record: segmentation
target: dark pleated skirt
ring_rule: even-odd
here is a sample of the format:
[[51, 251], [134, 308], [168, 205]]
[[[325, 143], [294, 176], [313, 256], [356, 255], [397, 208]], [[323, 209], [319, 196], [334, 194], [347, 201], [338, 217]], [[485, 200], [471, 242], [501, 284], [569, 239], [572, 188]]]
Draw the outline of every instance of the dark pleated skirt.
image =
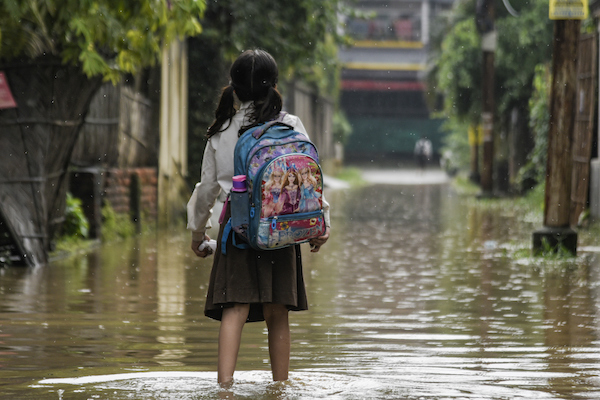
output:
[[306, 291], [303, 277], [301, 253], [299, 245], [276, 250], [257, 251], [251, 248], [245, 249], [239, 249], [233, 245], [231, 235], [227, 240], [226, 255], [221, 254], [221, 240], [225, 224], [231, 215], [229, 205], [225, 211], [224, 222], [220, 226], [205, 306], [205, 315], [216, 320], [221, 320], [223, 309], [237, 303], [250, 304], [250, 310], [247, 322], [264, 321], [262, 303], [272, 303], [286, 305], [289, 310], [300, 311], [308, 309]]

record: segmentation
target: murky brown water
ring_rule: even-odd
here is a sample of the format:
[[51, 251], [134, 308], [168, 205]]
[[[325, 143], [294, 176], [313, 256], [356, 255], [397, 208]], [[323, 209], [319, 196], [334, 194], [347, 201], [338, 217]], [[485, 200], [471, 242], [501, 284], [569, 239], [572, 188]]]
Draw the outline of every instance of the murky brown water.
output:
[[535, 225], [511, 210], [483, 210], [455, 195], [447, 185], [413, 186], [388, 186], [382, 185], [331, 194], [334, 234], [319, 255], [305, 254], [305, 274], [311, 310], [292, 314], [292, 371], [289, 383], [271, 384], [264, 323], [246, 325], [234, 386], [231, 393], [220, 392], [216, 384], [216, 364], [218, 323], [203, 317], [203, 303], [211, 261], [196, 259], [188, 248], [187, 232], [140, 238], [112, 245], [35, 270], [12, 268], [0, 270], [0, 399], [214, 399], [228, 396], [240, 399], [592, 399], [600, 398], [600, 266], [591, 246], [599, 245], [584, 239], [579, 257], [571, 263], [509, 258], [515, 247], [528, 248]]

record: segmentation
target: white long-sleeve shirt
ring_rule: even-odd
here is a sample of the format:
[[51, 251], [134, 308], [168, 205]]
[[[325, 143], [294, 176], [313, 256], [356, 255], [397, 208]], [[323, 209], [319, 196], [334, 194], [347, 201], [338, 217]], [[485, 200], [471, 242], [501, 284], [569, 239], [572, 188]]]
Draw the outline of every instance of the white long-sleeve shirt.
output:
[[[248, 124], [248, 115], [251, 110], [252, 102], [243, 102], [226, 129], [214, 135], [208, 140], [203, 157], [201, 179], [196, 185], [187, 206], [187, 215], [188, 219], [187, 228], [192, 231], [192, 240], [203, 241], [206, 230], [212, 226], [210, 219], [213, 207], [219, 197], [223, 202], [232, 187], [232, 178], [234, 174], [234, 150], [238, 137], [240, 127]], [[283, 122], [293, 127], [297, 131], [303, 133], [308, 137], [306, 130], [299, 118], [294, 115], [286, 114]], [[330, 227], [330, 220], [329, 205], [323, 196], [324, 214], [326, 225]]]

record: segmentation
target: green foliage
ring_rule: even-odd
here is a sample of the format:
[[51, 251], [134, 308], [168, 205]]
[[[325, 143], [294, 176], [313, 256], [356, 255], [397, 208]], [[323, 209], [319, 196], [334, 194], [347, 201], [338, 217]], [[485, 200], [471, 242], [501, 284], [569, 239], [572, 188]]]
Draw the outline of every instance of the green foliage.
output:
[[26, 58], [34, 59], [43, 55], [61, 56], [63, 62], [81, 66], [84, 73], [90, 77], [101, 75], [107, 80], [117, 81], [122, 73], [134, 73], [143, 67], [155, 65], [162, 47], [176, 37], [192, 36], [201, 33], [200, 19], [204, 9], [204, 1], [188, 0], [30, 0], [24, 1], [0, 0], [0, 61]]
[[482, 54], [480, 46], [481, 40], [476, 30], [474, 18], [474, 2], [465, 1], [459, 2], [452, 18], [437, 24], [432, 36], [432, 55], [430, 71], [427, 79], [429, 88], [429, 102], [434, 104], [440, 96], [443, 100], [442, 109], [438, 113], [438, 117], [448, 117], [443, 127], [447, 133], [440, 151], [444, 168], [448, 171], [454, 173], [460, 170], [468, 170], [470, 163], [470, 148], [467, 134], [469, 125], [478, 123], [481, 112], [481, 72]]
[[[475, 205], [479, 208], [489, 210], [495, 210], [503, 212], [508, 210], [512, 213], [519, 215], [521, 219], [535, 225], [541, 225], [543, 222], [543, 208], [544, 204], [545, 188], [544, 184], [538, 184], [524, 196], [516, 197], [495, 197], [487, 198], [483, 197], [470, 199], [471, 204]], [[465, 186], [465, 182], [455, 180], [453, 185], [459, 189], [459, 193], [471, 195], [474, 194], [468, 186]], [[480, 188], [476, 191], [480, 194]]]
[[230, 0], [209, 3], [203, 23], [206, 35], [220, 43], [225, 50], [225, 57], [231, 60], [237, 57], [242, 50], [252, 48], [263, 48], [272, 54], [277, 61], [283, 76], [298, 76], [329, 92], [334, 91], [340, 66], [337, 60], [337, 47], [344, 39], [338, 32], [339, 19], [337, 14], [341, 9], [341, 0], [305, 0], [289, 2], [266, 0]]
[[542, 238], [541, 243], [542, 247], [535, 254], [536, 257], [542, 257], [546, 261], [554, 261], [567, 260], [571, 259], [576, 256], [570, 251], [561, 243], [555, 246], [552, 245], [546, 238]]
[[87, 249], [90, 245], [90, 241], [87, 239], [89, 235], [89, 222], [85, 216], [81, 206], [82, 204], [81, 200], [72, 196], [71, 193], [67, 192], [65, 211], [65, 221], [62, 227], [62, 233], [55, 241], [54, 246], [53, 255], [73, 253]]
[[327, 96], [337, 99], [340, 91], [341, 73], [341, 64], [338, 57], [338, 47], [342, 38], [331, 33], [327, 32], [315, 47], [314, 58], [315, 61], [313, 65], [299, 70], [299, 74], [307, 83], [312, 84], [317, 88], [319, 92]]
[[346, 143], [352, 132], [352, 126], [346, 117], [345, 113], [341, 110], [337, 110], [333, 115], [332, 128], [333, 136], [335, 141], [342, 144]]
[[361, 171], [359, 168], [349, 167], [345, 167], [336, 174], [336, 178], [344, 181], [348, 183], [353, 187], [358, 187], [366, 185], [368, 183], [364, 179]]
[[545, 196], [545, 182], [541, 182], [536, 185], [528, 191], [525, 197], [525, 204], [528, 204], [529, 208], [529, 211], [537, 213], [541, 216], [543, 215], [544, 202]]
[[102, 209], [102, 213], [103, 221], [101, 234], [104, 242], [108, 242], [135, 236], [136, 234], [136, 229], [134, 224], [131, 220], [131, 217], [127, 214], [117, 214], [114, 210], [106, 201]]
[[534, 147], [528, 158], [528, 162], [519, 172], [517, 179], [519, 183], [530, 181], [541, 183], [545, 180], [547, 156], [548, 138], [550, 115], [549, 103], [551, 87], [550, 83], [551, 77], [548, 65], [537, 65], [533, 82], [534, 89], [529, 102], [529, 122], [534, 138]]
[[58, 238], [54, 244], [54, 248], [50, 254], [50, 259], [57, 258], [63, 258], [66, 256], [78, 253], [83, 253], [89, 250], [94, 246], [97, 245], [97, 242], [79, 237], [71, 236], [63, 236]]
[[229, 65], [244, 49], [261, 48], [271, 53], [277, 61], [280, 71], [280, 89], [285, 97], [285, 80], [299, 79], [317, 89], [319, 93], [336, 100], [339, 88], [341, 66], [337, 56], [338, 45], [346, 39], [338, 33], [338, 11], [342, 10], [342, 0], [305, 0], [290, 2], [283, 2], [267, 0], [230, 0], [208, 2], [202, 22], [203, 34], [189, 40], [190, 74], [189, 90], [190, 100], [188, 158], [190, 184], [194, 184], [199, 175], [206, 139], [206, 130], [214, 118], [214, 110], [222, 87], [227, 85]]
[[87, 238], [89, 234], [89, 223], [82, 209], [82, 203], [80, 199], [74, 197], [68, 192], [66, 197], [65, 216], [65, 221], [62, 228], [62, 233], [64, 237]]
[[459, 175], [452, 179], [452, 187], [456, 193], [462, 196], [468, 196], [474, 198], [477, 194], [481, 192], [481, 189], [471, 180], [465, 175]]
[[534, 251], [529, 244], [517, 243], [507, 249], [506, 256], [520, 263], [528, 265], [545, 273], [557, 273], [576, 270], [578, 265], [576, 256], [572, 253], [563, 245], [559, 245], [553, 248], [545, 238], [542, 241], [542, 248], [538, 250]]
[[441, 54], [438, 60], [437, 81], [437, 90], [442, 93], [444, 100], [444, 111], [448, 116], [455, 117], [459, 120], [476, 121], [481, 113], [481, 71], [482, 53], [480, 47], [480, 38], [476, 30], [474, 19], [467, 19], [456, 23], [441, 45]]
[[[449, 129], [459, 135], [467, 135], [466, 129], [454, 130], [462, 123], [470, 123], [476, 125], [480, 122], [482, 83], [482, 60], [481, 37], [475, 27], [475, 0], [459, 0], [451, 18], [437, 22], [433, 31], [431, 69], [428, 77], [429, 91], [444, 98], [442, 114], [453, 122]], [[521, 108], [529, 102], [534, 90], [533, 82], [536, 66], [548, 62], [551, 57], [552, 31], [552, 22], [547, 18], [548, 8], [547, 2], [531, 2], [527, 0], [510, 1], [519, 13], [518, 17], [510, 16], [500, 1], [496, 2], [496, 16], [497, 46], [495, 54], [495, 73], [496, 129], [501, 129], [507, 125], [513, 108]], [[459, 142], [455, 140], [451, 143], [468, 145], [465, 141]]]
[[445, 171], [469, 170], [470, 162], [470, 149], [468, 135], [467, 135], [469, 124], [466, 122], [461, 122], [456, 119], [449, 119], [443, 124], [442, 129], [448, 133], [443, 138], [442, 155], [442, 159]]
[[[495, 22], [497, 34], [497, 49], [495, 53], [495, 92], [497, 104], [497, 113], [501, 119], [507, 119], [513, 107], [527, 102], [532, 92], [532, 84], [535, 68], [539, 64], [549, 61], [551, 57], [552, 29], [552, 22], [547, 18], [548, 6], [546, 2], [531, 2], [521, 1], [519, 5], [519, 17], [514, 17], [504, 13], [499, 15]], [[445, 100], [444, 111], [447, 116], [478, 123], [481, 111], [482, 55], [480, 34], [476, 31], [473, 1], [467, 0], [460, 2], [454, 17], [446, 30], [440, 30], [438, 34], [443, 36], [442, 40], [437, 39], [432, 43], [439, 43], [434, 50], [436, 66], [432, 71], [433, 76], [431, 81], [436, 91], [442, 94]], [[505, 9], [501, 5], [497, 3], [497, 9]]]
[[495, 89], [497, 100], [498, 114], [503, 115], [509, 114], [514, 106], [518, 107], [526, 103], [531, 96], [533, 91], [532, 85], [537, 65], [551, 61], [552, 51], [553, 23], [548, 17], [548, 2], [535, 1], [523, 6], [518, 17], [509, 16], [498, 20], [496, 26], [498, 33], [498, 47], [495, 57], [495, 77], [497, 84]]
[[600, 221], [590, 216], [585, 223], [578, 227], [578, 246], [598, 246], [598, 239], [600, 236]]
[[592, 34], [596, 32], [597, 28], [597, 24], [594, 17], [593, 16], [593, 12], [589, 13], [588, 18], [582, 21], [581, 24], [581, 33], [583, 33]]

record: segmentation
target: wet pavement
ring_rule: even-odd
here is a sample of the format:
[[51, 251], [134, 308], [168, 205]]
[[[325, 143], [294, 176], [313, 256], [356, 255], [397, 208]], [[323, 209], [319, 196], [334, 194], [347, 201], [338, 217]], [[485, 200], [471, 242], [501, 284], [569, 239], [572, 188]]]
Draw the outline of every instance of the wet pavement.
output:
[[202, 316], [211, 260], [199, 260], [189, 251], [187, 232], [162, 233], [112, 244], [36, 269], [7, 268], [0, 270], [0, 399], [23, 399], [299, 399], [600, 399], [600, 275], [597, 239], [581, 234], [579, 257], [568, 261], [529, 257], [532, 232], [539, 227], [539, 220], [512, 207], [480, 207], [475, 200], [457, 195], [437, 171], [371, 174], [374, 185], [327, 193], [332, 206], [332, 237], [319, 254], [304, 253], [305, 275], [310, 311], [292, 314], [292, 353], [290, 382], [271, 383], [264, 323], [246, 325], [233, 389], [225, 393], [216, 386], [216, 341], [219, 324]]
[[404, 168], [400, 170], [396, 168], [382, 169], [367, 169], [363, 170], [362, 175], [364, 180], [372, 184], [401, 185], [431, 185], [448, 183], [450, 179], [446, 173], [439, 169], [430, 167], [425, 169], [408, 169]]

